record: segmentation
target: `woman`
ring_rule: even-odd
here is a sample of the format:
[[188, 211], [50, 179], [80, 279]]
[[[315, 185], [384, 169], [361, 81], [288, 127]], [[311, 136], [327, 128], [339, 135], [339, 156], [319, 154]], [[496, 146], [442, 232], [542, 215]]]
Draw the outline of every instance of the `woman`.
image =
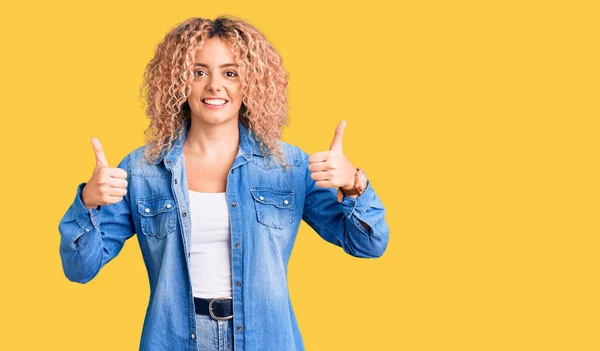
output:
[[386, 249], [389, 232], [383, 206], [361, 170], [357, 170], [344, 156], [341, 145], [344, 121], [338, 127], [330, 150], [309, 156], [299, 148], [279, 140], [281, 129], [287, 119], [285, 93], [288, 78], [279, 56], [262, 34], [248, 24], [236, 19], [220, 17], [213, 21], [197, 18], [188, 19], [169, 33], [157, 49], [146, 70], [143, 89], [147, 98], [147, 114], [151, 121], [146, 145], [128, 154], [116, 168], [109, 167], [98, 139], [91, 139], [98, 163], [90, 180], [79, 185], [75, 199], [60, 223], [61, 242], [60, 251], [65, 274], [69, 280], [85, 283], [98, 274], [99, 270], [119, 253], [125, 241], [136, 233], [148, 273], [151, 293], [140, 344], [141, 350], [305, 350], [289, 297], [286, 277], [287, 265], [301, 219], [305, 221], [323, 238], [357, 257], [379, 257]]

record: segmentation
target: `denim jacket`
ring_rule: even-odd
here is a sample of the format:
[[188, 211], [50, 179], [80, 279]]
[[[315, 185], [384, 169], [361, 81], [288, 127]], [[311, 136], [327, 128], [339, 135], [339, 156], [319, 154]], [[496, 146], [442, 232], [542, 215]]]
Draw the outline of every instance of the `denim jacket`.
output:
[[[239, 150], [227, 177], [226, 196], [230, 218], [234, 345], [235, 351], [274, 350], [297, 351], [305, 349], [290, 299], [287, 283], [287, 266], [301, 220], [305, 221], [325, 240], [340, 247], [350, 255], [364, 258], [381, 256], [387, 247], [389, 232], [383, 205], [369, 183], [364, 193], [357, 198], [346, 197], [338, 204], [336, 189], [317, 187], [308, 170], [308, 155], [297, 147], [278, 140], [290, 168], [286, 169], [278, 163], [267, 162], [254, 136], [245, 126], [239, 122]], [[182, 134], [154, 164], [142, 160], [145, 145], [128, 154], [117, 166], [127, 171], [127, 195], [118, 203], [88, 210], [82, 203], [81, 192], [86, 183], [79, 184], [74, 201], [58, 224], [61, 236], [60, 254], [65, 275], [71, 281], [85, 283], [94, 278], [103, 266], [119, 253], [127, 239], [136, 233], [149, 278], [150, 296], [141, 337], [140, 350], [197, 350], [195, 315], [189, 268], [191, 233], [188, 190], [182, 145], [191, 122], [187, 121]], [[367, 231], [359, 219], [371, 227]]]

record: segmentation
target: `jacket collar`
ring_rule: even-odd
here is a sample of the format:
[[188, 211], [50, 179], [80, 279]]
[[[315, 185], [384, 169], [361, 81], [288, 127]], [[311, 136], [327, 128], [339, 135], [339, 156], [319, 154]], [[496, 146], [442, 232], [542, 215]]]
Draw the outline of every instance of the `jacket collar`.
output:
[[[253, 132], [252, 132], [242, 124], [238, 118], [239, 138], [239, 148], [238, 155], [241, 153], [248, 161], [252, 155], [264, 156], [262, 151], [260, 150], [260, 146]], [[181, 154], [183, 145], [189, 129], [191, 125], [191, 119], [189, 119], [184, 122], [183, 130], [177, 139], [173, 142], [172, 147], [168, 150], [164, 151], [159, 155], [154, 163], [155, 165], [164, 160], [167, 167], [174, 164]]]

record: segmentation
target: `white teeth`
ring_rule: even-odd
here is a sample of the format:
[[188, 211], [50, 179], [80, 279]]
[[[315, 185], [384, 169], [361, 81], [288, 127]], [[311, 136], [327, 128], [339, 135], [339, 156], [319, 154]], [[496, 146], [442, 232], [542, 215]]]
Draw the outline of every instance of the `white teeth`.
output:
[[226, 100], [218, 99], [204, 99], [203, 102], [210, 105], [215, 105], [219, 106], [225, 104], [226, 102]]

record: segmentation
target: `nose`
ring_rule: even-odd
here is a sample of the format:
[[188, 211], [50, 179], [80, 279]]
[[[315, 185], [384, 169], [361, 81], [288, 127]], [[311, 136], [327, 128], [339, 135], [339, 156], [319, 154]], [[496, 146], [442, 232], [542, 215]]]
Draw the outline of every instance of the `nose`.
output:
[[221, 77], [218, 75], [211, 75], [209, 78], [207, 86], [207, 90], [212, 92], [221, 91], [222, 89], [222, 84]]

